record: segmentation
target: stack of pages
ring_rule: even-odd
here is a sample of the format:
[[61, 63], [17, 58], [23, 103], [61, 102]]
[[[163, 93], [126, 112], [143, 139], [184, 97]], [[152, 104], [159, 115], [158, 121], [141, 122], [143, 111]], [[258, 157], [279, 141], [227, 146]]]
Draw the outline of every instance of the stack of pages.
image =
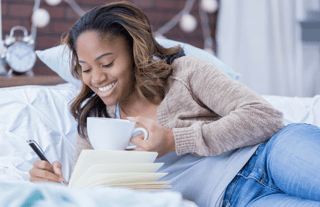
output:
[[164, 163], [153, 163], [159, 153], [155, 152], [132, 151], [110, 150], [82, 150], [74, 169], [70, 179], [69, 186], [76, 189], [86, 188], [96, 186], [104, 186], [125, 187], [137, 190], [153, 190], [166, 189], [171, 187], [168, 181], [156, 181], [168, 174], [166, 173], [155, 173]]

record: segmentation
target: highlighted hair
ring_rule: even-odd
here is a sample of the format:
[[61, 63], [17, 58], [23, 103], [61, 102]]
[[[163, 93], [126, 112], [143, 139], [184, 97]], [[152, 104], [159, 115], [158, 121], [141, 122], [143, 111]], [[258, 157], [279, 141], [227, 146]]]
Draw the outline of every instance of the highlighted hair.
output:
[[[83, 33], [89, 31], [94, 31], [98, 33], [101, 40], [106, 39], [110, 41], [114, 38], [122, 36], [127, 40], [133, 56], [134, 66], [133, 70], [134, 87], [140, 97], [144, 97], [154, 104], [159, 104], [164, 98], [168, 83], [168, 79], [174, 70], [171, 65], [174, 59], [184, 55], [184, 51], [180, 46], [169, 48], [165, 48], [157, 43], [152, 32], [152, 28], [147, 17], [139, 8], [128, 2], [116, 2], [102, 6], [96, 7], [89, 11], [75, 23], [71, 29], [66, 34], [62, 41], [65, 44], [67, 44], [71, 51], [72, 75], [76, 78], [82, 81], [82, 73], [78, 60], [76, 49], [77, 38]], [[82, 82], [82, 87], [78, 96], [73, 100], [70, 110], [72, 114], [78, 123], [78, 132], [81, 137], [86, 137], [86, 120], [88, 116], [109, 117], [106, 110], [106, 106], [100, 98], [87, 86]]]

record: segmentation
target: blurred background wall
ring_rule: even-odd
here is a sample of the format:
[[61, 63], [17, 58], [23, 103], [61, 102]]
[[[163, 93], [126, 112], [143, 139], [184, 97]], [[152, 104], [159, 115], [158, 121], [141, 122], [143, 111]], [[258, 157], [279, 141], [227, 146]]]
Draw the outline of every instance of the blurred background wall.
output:
[[[42, 0], [40, 7], [46, 9], [50, 15], [50, 22], [46, 27], [37, 29], [37, 34], [35, 46], [35, 50], [43, 50], [60, 44], [61, 35], [65, 32], [76, 22], [79, 17], [71, 7], [64, 1], [63, 1], [56, 6], [50, 6], [43, 0]], [[185, 7], [186, 0], [127, 0], [138, 6], [148, 17], [153, 27], [154, 31], [165, 25], [169, 21]], [[31, 17], [35, 1], [33, 0], [2, 0], [2, 16], [3, 38], [10, 33], [11, 28], [18, 25], [25, 26], [30, 34], [31, 22]], [[178, 25], [177, 25], [164, 35], [169, 39], [175, 40], [187, 43], [200, 48], [204, 48], [204, 44], [202, 30], [200, 25], [199, 8], [199, 1], [196, 1], [193, 6], [190, 14], [196, 18], [198, 23], [197, 28], [191, 33], [183, 32]], [[83, 10], [87, 11], [96, 6], [112, 2], [111, 0], [74, 0]], [[33, 69], [34, 75], [57, 75], [46, 66], [38, 59]], [[215, 37], [216, 20], [217, 12], [208, 15], [208, 18], [212, 36]], [[215, 49], [215, 42], [214, 44], [213, 49]]]
[[[207, 13], [209, 29], [213, 42], [212, 46], [213, 52], [221, 60], [236, 72], [242, 75], [239, 80], [242, 83], [262, 95], [272, 95], [308, 97], [320, 94], [320, 0], [217, 0], [219, 8], [212, 13]], [[188, 1], [193, 3], [190, 14], [196, 18], [198, 24], [193, 32], [184, 32], [178, 24], [163, 35], [167, 38], [187, 43], [200, 48], [205, 48], [199, 8], [201, 2], [214, 2], [214, 0], [128, 0], [142, 9], [149, 18], [155, 32], [183, 10]], [[69, 0], [49, 0], [62, 2], [55, 6], [49, 6], [45, 0], [41, 0], [41, 7], [49, 12], [51, 18], [49, 24], [42, 28], [38, 28], [35, 46], [35, 50], [43, 50], [60, 44], [60, 38], [77, 20], [80, 16], [65, 2]], [[36, 0], [2, 0], [2, 16], [3, 38], [9, 34], [11, 28], [18, 25], [25, 26], [30, 33], [32, 11]], [[85, 11], [97, 6], [112, 2], [112, 0], [75, 0], [78, 5]], [[38, 59], [33, 69], [35, 75], [57, 75]]]
[[320, 94], [320, 0], [222, 0], [220, 4], [217, 33], [217, 42], [218, 46], [217, 55], [221, 60], [234, 70], [243, 76], [238, 80], [260, 94], [264, 94], [288, 96], [303, 96], [308, 97]]

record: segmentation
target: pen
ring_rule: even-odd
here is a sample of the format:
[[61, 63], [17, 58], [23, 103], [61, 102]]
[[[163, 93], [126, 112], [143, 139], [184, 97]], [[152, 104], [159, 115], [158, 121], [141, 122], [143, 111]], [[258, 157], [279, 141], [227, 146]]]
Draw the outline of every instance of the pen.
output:
[[[41, 148], [37, 143], [36, 141], [32, 140], [28, 140], [27, 142], [29, 145], [38, 156], [40, 159], [46, 161], [50, 164], [51, 164], [44, 155], [44, 154]], [[66, 185], [62, 182], [64, 181], [59, 182], [63, 185]]]

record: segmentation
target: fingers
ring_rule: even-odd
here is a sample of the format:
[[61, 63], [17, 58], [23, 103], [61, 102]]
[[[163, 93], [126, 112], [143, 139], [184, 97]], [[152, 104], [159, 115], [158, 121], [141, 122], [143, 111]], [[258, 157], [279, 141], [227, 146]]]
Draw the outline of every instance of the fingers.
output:
[[36, 168], [32, 168], [29, 172], [31, 176], [30, 181], [48, 181], [57, 182], [61, 182], [60, 179], [61, 176], [58, 175], [46, 170]]
[[131, 138], [130, 142], [145, 151], [153, 151], [158, 152], [158, 157], [164, 156], [165, 155], [171, 152], [175, 151], [175, 141], [173, 133], [173, 131], [164, 127], [156, 122], [157, 121], [140, 116], [136, 116], [138, 117], [127, 117], [128, 120], [138, 123], [144, 126], [147, 130], [149, 135], [149, 139], [143, 141], [144, 135], [139, 135], [135, 137]]
[[32, 176], [31, 178], [30, 176], [30, 181], [33, 182], [57, 182], [49, 179], [47, 179], [45, 178]]
[[64, 181], [62, 170], [62, 166], [60, 162], [56, 161], [55, 160], [52, 164], [54, 171], [54, 173], [60, 176], [59, 181]]
[[[150, 119], [140, 116], [136, 116], [138, 117], [125, 117], [130, 121], [135, 122], [141, 124], [145, 127], [146, 127], [147, 131], [150, 132], [151, 127], [154, 121]], [[144, 141], [144, 134], [141, 134], [131, 138], [130, 142], [140, 148], [142, 148], [146, 150], [146, 147], [147, 143], [145, 139]], [[150, 139], [150, 135], [149, 133], [149, 137]]]
[[62, 169], [61, 171], [62, 167], [62, 166], [60, 162], [54, 161], [52, 164], [54, 172], [55, 173], [61, 176], [63, 176], [62, 173]]
[[146, 118], [141, 116], [136, 116], [138, 117], [125, 117], [130, 121], [135, 122], [143, 125], [147, 128], [150, 128], [154, 122], [155, 124], [156, 122], [154, 120]]
[[[29, 172], [31, 176], [30, 179], [30, 181], [34, 182], [35, 181], [43, 181], [60, 182], [64, 180], [62, 176], [62, 172], [61, 171], [61, 175], [56, 173], [55, 174], [54, 166], [50, 164], [46, 161], [44, 161], [40, 160], [42, 161], [37, 161], [35, 162], [33, 167]], [[61, 169], [61, 165], [59, 162], [60, 166], [60, 171]], [[58, 164], [55, 165], [59, 166]]]
[[48, 170], [49, 171], [54, 172], [53, 170], [53, 166], [49, 163], [46, 161], [40, 160], [35, 162], [34, 163], [34, 167], [40, 169]]
[[136, 136], [131, 138], [130, 142], [134, 145], [140, 148], [144, 148], [145, 142], [144, 138], [144, 134], [140, 134]]

